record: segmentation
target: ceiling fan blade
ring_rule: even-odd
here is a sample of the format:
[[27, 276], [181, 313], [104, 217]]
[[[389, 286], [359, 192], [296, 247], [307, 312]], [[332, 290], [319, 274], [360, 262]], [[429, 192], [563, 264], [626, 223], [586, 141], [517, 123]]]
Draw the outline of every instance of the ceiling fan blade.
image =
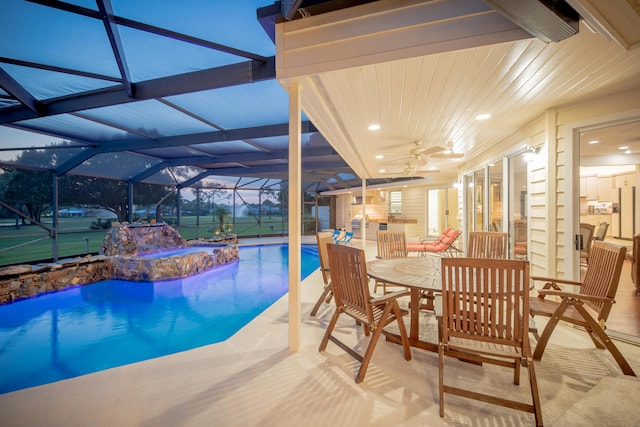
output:
[[435, 155], [444, 151], [448, 149], [447, 148], [436, 146], [434, 147], [416, 149], [412, 150], [412, 155], [414, 150], [418, 150], [420, 152], [417, 154], [421, 154], [425, 156], [435, 156]]
[[463, 158], [465, 154], [461, 153], [457, 153], [453, 152], [449, 153], [443, 152], [439, 152], [441, 153], [436, 153], [431, 155], [432, 158], [443, 158], [448, 159], [459, 158]]

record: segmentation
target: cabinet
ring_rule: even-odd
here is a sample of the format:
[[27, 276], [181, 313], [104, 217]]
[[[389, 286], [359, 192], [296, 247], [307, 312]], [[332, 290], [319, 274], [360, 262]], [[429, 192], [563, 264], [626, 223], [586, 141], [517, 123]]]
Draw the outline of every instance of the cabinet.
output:
[[597, 177], [597, 200], [604, 202], [613, 202], [613, 177]]
[[598, 181], [597, 183], [598, 178], [595, 176], [590, 176], [586, 177], [580, 177], [580, 197], [584, 197], [588, 200], [597, 200], [598, 196]]

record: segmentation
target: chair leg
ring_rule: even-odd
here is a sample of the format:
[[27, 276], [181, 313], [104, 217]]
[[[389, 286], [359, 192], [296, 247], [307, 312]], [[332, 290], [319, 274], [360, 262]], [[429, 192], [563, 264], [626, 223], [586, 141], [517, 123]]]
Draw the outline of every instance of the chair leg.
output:
[[595, 320], [580, 304], [576, 304], [575, 307], [591, 327], [593, 331], [609, 351], [612, 355], [625, 375], [636, 376], [636, 375], [624, 357], [614, 344], [612, 341]]
[[392, 308], [397, 321], [400, 334], [404, 351], [405, 360], [410, 361], [412, 357], [408, 338], [407, 336], [406, 327], [403, 320], [400, 308], [396, 300], [392, 302], [393, 306]]
[[325, 350], [332, 332], [337, 322], [338, 318], [341, 313], [341, 308], [337, 307], [333, 315], [325, 333], [319, 347], [319, 353]]
[[443, 373], [444, 369], [444, 350], [443, 345], [441, 342], [438, 347], [439, 359], [439, 413], [440, 417], [444, 417], [444, 385], [443, 381], [444, 375]]
[[535, 373], [534, 363], [530, 355], [526, 359], [529, 378], [532, 401], [536, 426], [542, 426], [543, 422], [540, 402], [538, 390], [537, 381]]
[[355, 382], [358, 383], [362, 382], [366, 373], [369, 363], [371, 359], [377, 342], [381, 334], [386, 321], [391, 311], [391, 303], [387, 303], [384, 308], [383, 313], [371, 337], [363, 358], [362, 362], [356, 377]]
[[312, 310], [310, 314], [312, 317], [316, 316], [317, 312], [322, 304], [324, 302], [331, 297], [332, 293], [331, 288], [327, 286], [328, 287], [325, 287], [323, 292], [319, 299], [317, 301]]
[[533, 360], [540, 360], [552, 333], [559, 321], [562, 316], [566, 310], [570, 303], [568, 299], [563, 299], [562, 301], [554, 313], [550, 318], [541, 335], [535, 348], [533, 355]]
[[605, 349], [606, 347], [604, 343], [600, 340], [597, 333], [589, 326], [585, 328], [588, 335], [592, 340], [592, 341], [597, 348], [601, 349]]

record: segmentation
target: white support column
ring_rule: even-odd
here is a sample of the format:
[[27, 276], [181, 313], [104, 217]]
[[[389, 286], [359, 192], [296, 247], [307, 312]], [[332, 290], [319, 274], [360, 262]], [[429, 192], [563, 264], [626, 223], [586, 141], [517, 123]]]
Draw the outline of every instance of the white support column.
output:
[[367, 192], [366, 183], [366, 179], [362, 179], [362, 211], [361, 230], [362, 248], [365, 249], [366, 247], [366, 241], [367, 237], [366, 234], [366, 230], [367, 220], [366, 222], [367, 215], [366, 206], [367, 208], [366, 197], [366, 190]]
[[301, 88], [297, 82], [292, 82], [289, 87], [289, 191], [288, 210], [289, 214], [288, 221], [288, 248], [289, 268], [288, 272], [289, 286], [289, 351], [298, 352], [301, 346], [300, 340], [301, 308], [300, 296], [301, 284], [301, 190], [301, 97]]
[[[558, 260], [557, 256], [559, 243], [557, 239], [558, 231], [557, 209], [558, 199], [557, 195], [558, 189], [558, 181], [557, 150], [558, 146], [557, 135], [557, 112], [555, 108], [545, 111], [545, 146], [541, 155], [546, 154], [545, 162], [547, 169], [545, 195], [547, 226], [545, 239], [547, 243], [546, 273], [548, 277], [557, 277], [558, 271]], [[579, 253], [578, 255], [578, 265], [579, 263]]]

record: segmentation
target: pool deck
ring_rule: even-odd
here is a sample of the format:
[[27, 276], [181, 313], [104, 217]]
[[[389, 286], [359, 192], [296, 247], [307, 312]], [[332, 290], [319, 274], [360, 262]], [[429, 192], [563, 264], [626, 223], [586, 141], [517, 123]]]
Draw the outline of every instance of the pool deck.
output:
[[[533, 415], [447, 395], [444, 419], [438, 416], [438, 356], [432, 353], [412, 348], [413, 359], [407, 363], [402, 356], [401, 347], [381, 340], [378, 344], [364, 382], [358, 385], [353, 380], [359, 364], [331, 342], [322, 354], [317, 349], [333, 310], [331, 305], [325, 304], [314, 319], [309, 313], [322, 288], [321, 272], [316, 271], [302, 283], [301, 351], [291, 352], [288, 348], [288, 295], [282, 298], [226, 342], [210, 345], [189, 351], [103, 371], [72, 379], [0, 395], [0, 424], [4, 426], [187, 426], [424, 426], [469, 425], [484, 426], [533, 425]], [[623, 376], [609, 353], [594, 348], [584, 332], [562, 326], [554, 334], [542, 360], [535, 364], [545, 425], [562, 426], [595, 425], [640, 425], [640, 379]], [[480, 367], [448, 360], [445, 375], [452, 380], [471, 381], [527, 399], [529, 395], [525, 369], [520, 386], [511, 385], [511, 371], [493, 366]], [[356, 329], [352, 321], [343, 319], [337, 327], [344, 339], [353, 343], [367, 342], [361, 329]], [[640, 374], [640, 347], [616, 341], [618, 347], [636, 372]], [[422, 329], [433, 332], [434, 316], [424, 315]], [[367, 258], [375, 258], [375, 243], [366, 243]], [[260, 243], [281, 243], [285, 239], [261, 239]], [[304, 243], [315, 243], [315, 238], [305, 239]]]

